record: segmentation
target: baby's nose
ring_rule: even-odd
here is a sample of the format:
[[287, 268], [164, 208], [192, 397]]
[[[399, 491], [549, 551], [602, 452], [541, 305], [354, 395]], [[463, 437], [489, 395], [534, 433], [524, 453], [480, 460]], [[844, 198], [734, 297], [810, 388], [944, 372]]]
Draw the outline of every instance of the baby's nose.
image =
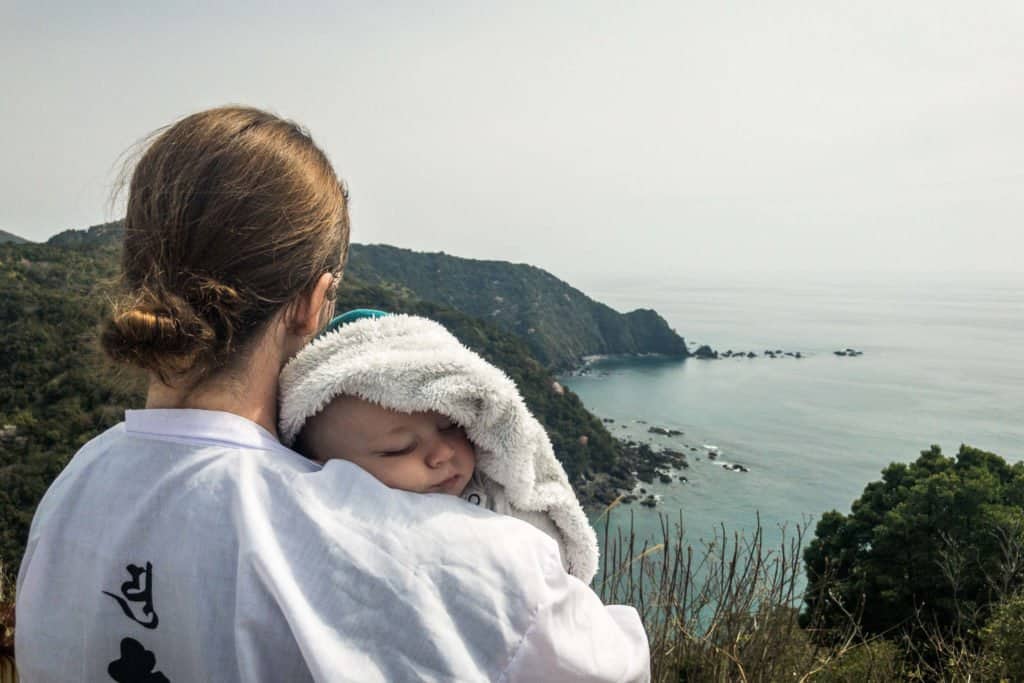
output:
[[428, 464], [432, 467], [437, 467], [451, 459], [454, 454], [454, 447], [445, 440], [440, 438], [428, 455]]

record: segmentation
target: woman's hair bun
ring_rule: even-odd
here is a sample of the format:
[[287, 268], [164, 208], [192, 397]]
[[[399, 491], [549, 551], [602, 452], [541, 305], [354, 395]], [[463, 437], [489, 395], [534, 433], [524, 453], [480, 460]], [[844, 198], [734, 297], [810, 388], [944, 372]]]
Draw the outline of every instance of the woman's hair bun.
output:
[[117, 304], [111, 316], [107, 319], [101, 334], [101, 346], [113, 360], [130, 364], [154, 373], [166, 381], [170, 377], [189, 373], [203, 358], [216, 353], [217, 335], [213, 327], [200, 316], [189, 303], [177, 296], [166, 294], [159, 296], [145, 291]]

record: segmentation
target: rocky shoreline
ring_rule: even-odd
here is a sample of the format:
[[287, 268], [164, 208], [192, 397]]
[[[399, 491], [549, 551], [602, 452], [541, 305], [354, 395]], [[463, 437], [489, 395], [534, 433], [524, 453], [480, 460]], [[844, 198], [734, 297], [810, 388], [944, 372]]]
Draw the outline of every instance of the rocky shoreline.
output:
[[[691, 467], [690, 456], [698, 458], [707, 451], [692, 445], [677, 447], [667, 446], [659, 449], [648, 444], [629, 439], [616, 439], [621, 447], [620, 461], [608, 471], [588, 471], [580, 475], [573, 485], [584, 507], [603, 508], [621, 497], [622, 504], [636, 502], [651, 507], [657, 506], [657, 497], [642, 485], [657, 482], [668, 485], [674, 481], [687, 482], [689, 478], [681, 473]], [[681, 430], [655, 426], [650, 426], [647, 431], [651, 434], [676, 437], [684, 434]], [[749, 472], [748, 468], [740, 465], [722, 465], [727, 469], [738, 472]], [[715, 460], [716, 452], [707, 452], [708, 460]], [[612, 418], [602, 418], [607, 423], [615, 423]], [[642, 425], [647, 424], [642, 420], [635, 420]]]
[[[698, 461], [705, 457], [709, 464], [730, 472], [744, 474], [750, 472], [749, 466], [734, 462], [724, 463], [716, 461], [720, 454], [718, 447], [706, 444], [700, 447], [690, 444], [667, 444], [662, 447], [629, 439], [616, 439], [621, 448], [620, 460], [614, 467], [605, 471], [586, 470], [572, 484], [584, 507], [600, 510], [617, 500], [624, 504], [637, 503], [652, 508], [657, 506], [660, 496], [648, 490], [645, 484], [670, 484], [674, 482], [686, 483], [690, 480], [687, 471], [691, 466], [691, 458]], [[685, 434], [681, 430], [652, 426], [646, 431], [651, 434], [676, 437]], [[602, 418], [605, 423], [615, 423], [613, 418]], [[645, 421], [637, 419], [638, 425], [646, 425]]]
[[[654, 494], [647, 491], [643, 484], [653, 484], [656, 480], [665, 485], [676, 481], [687, 482], [688, 478], [679, 472], [690, 467], [688, 452], [701, 452], [700, 447], [684, 444], [655, 450], [650, 444], [615, 437], [621, 449], [619, 462], [608, 471], [587, 471], [579, 475], [573, 485], [582, 504], [586, 507], [600, 509], [620, 498], [623, 503], [638, 502], [644, 506], [655, 507], [659, 500]], [[805, 352], [780, 349], [767, 349], [760, 353], [754, 351], [730, 349], [720, 352], [705, 344], [690, 352], [692, 357], [699, 360], [744, 359], [765, 358], [774, 359], [789, 358], [799, 360], [809, 357]], [[581, 364], [569, 375], [608, 374], [593, 367], [598, 362], [611, 356], [589, 356], [581, 359]], [[683, 436], [682, 430], [648, 424], [637, 418], [636, 423], [646, 426], [649, 434], [671, 438]], [[723, 469], [739, 474], [749, 473], [749, 467], [738, 463], [720, 463]], [[836, 357], [861, 357], [865, 352], [848, 347], [833, 352]], [[716, 460], [718, 453], [716, 447], [706, 446], [708, 460]], [[603, 417], [602, 421], [608, 426], [616, 422], [613, 418]]]
[[629, 496], [639, 482], [652, 483], [657, 479], [667, 478], [672, 481], [671, 469], [688, 469], [689, 464], [684, 453], [670, 449], [655, 451], [649, 445], [630, 441], [621, 442], [622, 446], [622, 454], [618, 463], [609, 471], [589, 473], [574, 484], [583, 505], [608, 505], [621, 495]]

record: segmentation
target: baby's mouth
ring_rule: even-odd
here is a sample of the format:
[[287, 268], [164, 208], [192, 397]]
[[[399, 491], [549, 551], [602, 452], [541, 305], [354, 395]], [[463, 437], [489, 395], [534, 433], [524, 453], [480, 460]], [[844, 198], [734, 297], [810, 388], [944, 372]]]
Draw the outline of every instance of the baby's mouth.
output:
[[432, 489], [438, 492], [447, 492], [457, 485], [462, 475], [457, 472], [446, 479], [435, 485]]

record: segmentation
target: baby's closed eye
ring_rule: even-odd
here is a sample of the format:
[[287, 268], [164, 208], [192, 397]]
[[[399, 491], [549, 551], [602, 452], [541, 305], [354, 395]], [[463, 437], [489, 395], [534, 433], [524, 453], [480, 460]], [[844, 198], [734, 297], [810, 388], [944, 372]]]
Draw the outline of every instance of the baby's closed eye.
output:
[[390, 448], [381, 451], [377, 454], [386, 457], [390, 457], [406, 455], [414, 451], [416, 447], [415, 442], [407, 445], [394, 448]]

